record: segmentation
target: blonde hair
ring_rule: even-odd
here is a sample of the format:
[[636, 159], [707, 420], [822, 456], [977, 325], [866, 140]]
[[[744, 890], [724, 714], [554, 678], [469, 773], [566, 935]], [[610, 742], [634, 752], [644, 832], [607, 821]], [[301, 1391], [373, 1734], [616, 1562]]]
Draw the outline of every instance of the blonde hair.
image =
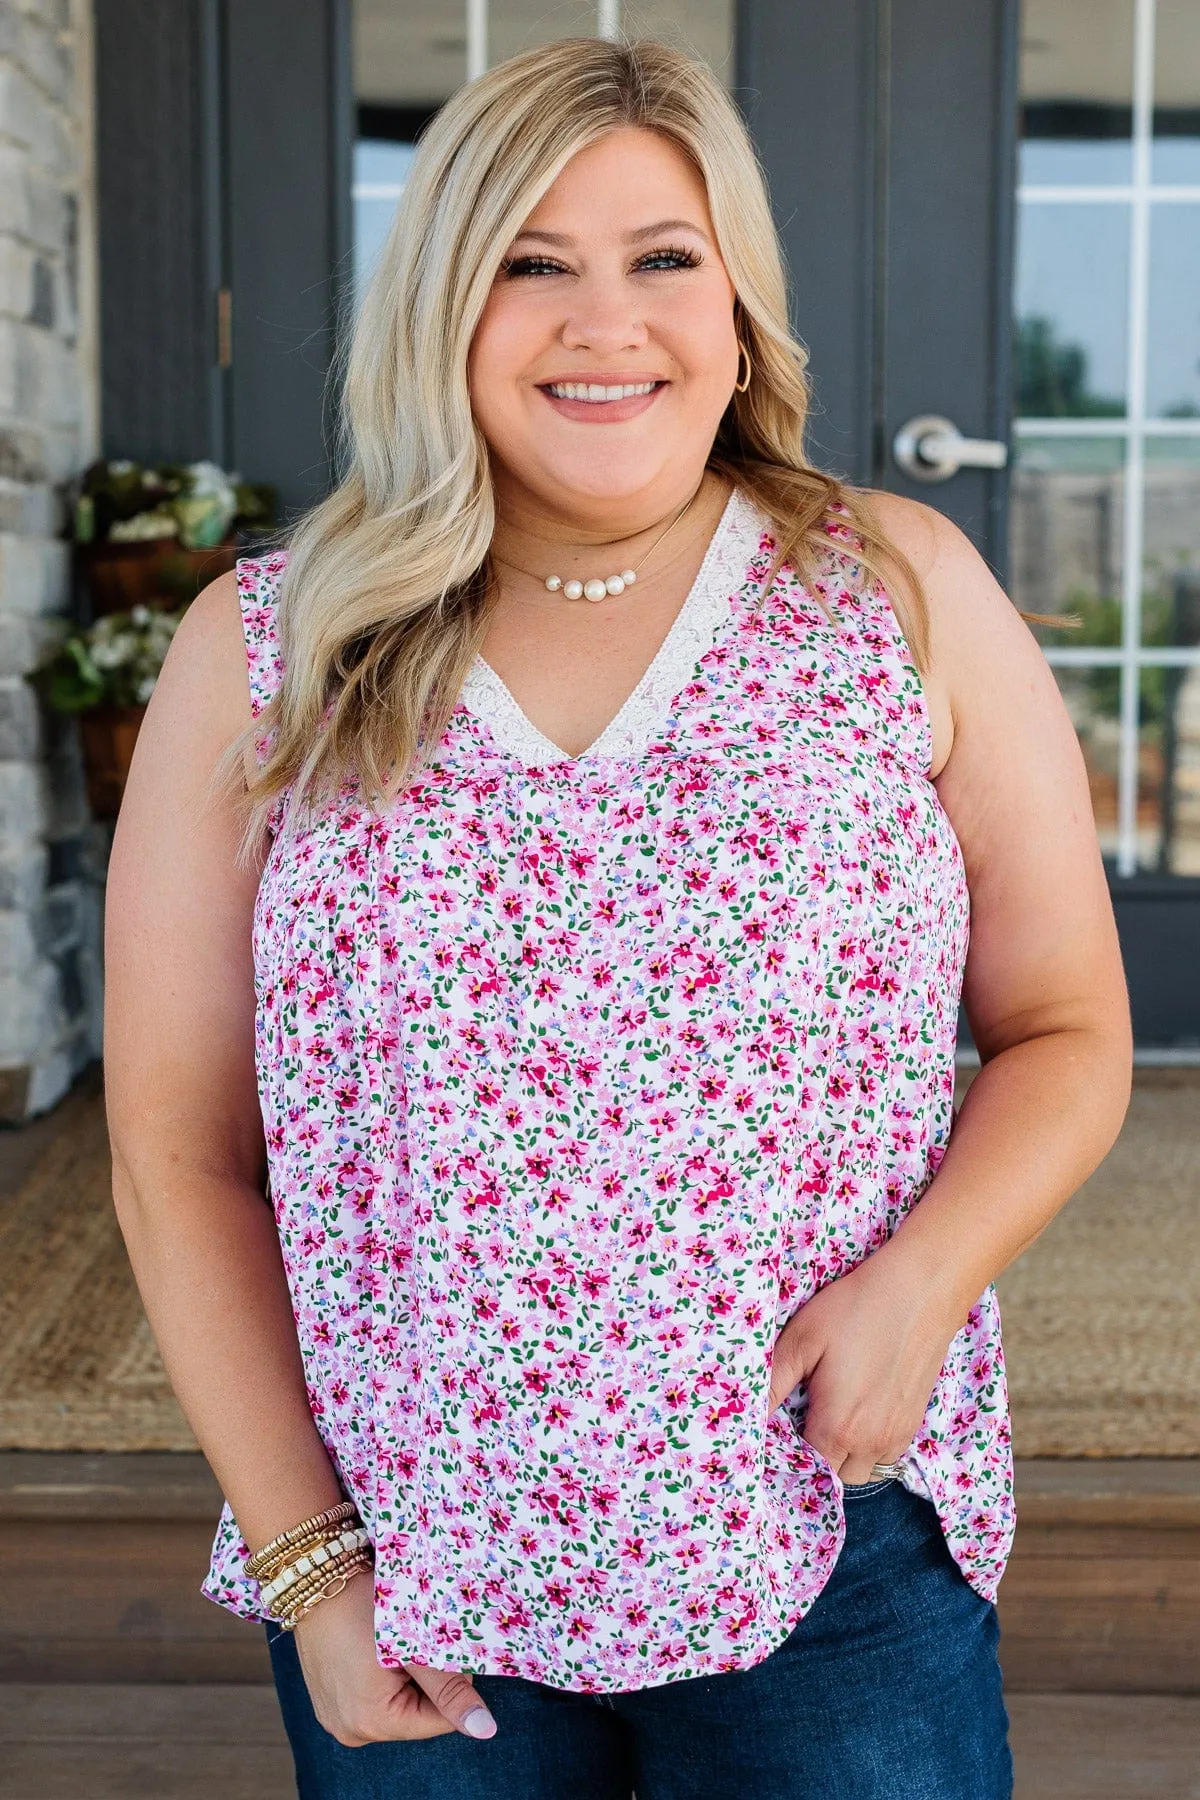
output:
[[896, 611], [918, 667], [928, 666], [928, 616], [920, 581], [909, 560], [880, 532], [863, 493], [810, 466], [803, 443], [809, 396], [805, 350], [788, 329], [786, 276], [761, 169], [739, 113], [708, 67], [661, 43], [572, 38], [519, 54], [459, 90], [436, 115], [421, 139], [391, 228], [363, 298], [344, 361], [337, 434], [345, 478], [293, 528], [277, 601], [285, 674], [278, 694], [228, 754], [238, 766], [250, 740], [271, 732], [272, 747], [249, 791], [248, 845], [283, 789], [312, 800], [354, 779], [371, 802], [391, 796], [440, 741], [481, 638], [493, 586], [489, 555], [495, 515], [487, 448], [471, 412], [467, 373], [468, 349], [502, 258], [528, 216], [574, 154], [621, 126], [650, 129], [677, 145], [700, 170], [717, 239], [735, 294], [735, 323], [752, 365], [748, 389], [733, 394], [708, 460], [759, 504], [776, 525], [779, 557], [806, 579], [829, 544], [827, 515], [840, 502], [857, 537], [854, 556], [878, 579], [899, 572]]

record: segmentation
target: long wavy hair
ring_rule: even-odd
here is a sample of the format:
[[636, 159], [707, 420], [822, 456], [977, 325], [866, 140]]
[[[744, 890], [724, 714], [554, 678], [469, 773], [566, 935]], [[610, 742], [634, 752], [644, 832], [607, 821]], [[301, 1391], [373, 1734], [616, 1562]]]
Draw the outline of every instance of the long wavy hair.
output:
[[858, 540], [854, 556], [890, 589], [917, 667], [928, 667], [929, 623], [920, 581], [911, 564], [880, 530], [864, 493], [811, 466], [803, 446], [810, 391], [806, 350], [789, 332], [786, 277], [763, 176], [741, 116], [708, 67], [663, 44], [572, 37], [515, 56], [454, 93], [424, 132], [344, 353], [335, 361], [337, 444], [343, 477], [290, 531], [277, 605], [285, 673], [277, 696], [228, 753], [228, 766], [241, 768], [249, 742], [266, 736], [270, 749], [248, 791], [247, 847], [256, 841], [276, 797], [286, 789], [311, 803], [353, 780], [372, 804], [390, 799], [440, 741], [481, 640], [494, 584], [489, 558], [495, 503], [486, 444], [471, 414], [467, 370], [469, 346], [503, 257], [522, 224], [572, 156], [616, 128], [639, 127], [659, 133], [686, 154], [705, 181], [715, 235], [735, 292], [736, 327], [753, 365], [748, 389], [733, 394], [712, 446], [709, 465], [739, 485], [775, 523], [780, 557], [807, 578], [830, 543], [823, 525], [839, 501]]

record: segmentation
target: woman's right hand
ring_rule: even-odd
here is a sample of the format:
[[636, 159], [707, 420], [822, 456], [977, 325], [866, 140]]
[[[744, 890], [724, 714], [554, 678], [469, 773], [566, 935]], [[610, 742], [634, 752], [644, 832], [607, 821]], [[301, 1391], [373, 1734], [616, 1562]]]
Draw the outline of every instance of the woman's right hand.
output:
[[343, 1745], [356, 1748], [375, 1741], [429, 1739], [457, 1729], [472, 1737], [492, 1737], [497, 1725], [467, 1676], [408, 1662], [400, 1669], [382, 1668], [375, 1654], [373, 1585], [368, 1571], [353, 1578], [341, 1593], [315, 1605], [295, 1627], [296, 1645], [309, 1694], [319, 1723]]

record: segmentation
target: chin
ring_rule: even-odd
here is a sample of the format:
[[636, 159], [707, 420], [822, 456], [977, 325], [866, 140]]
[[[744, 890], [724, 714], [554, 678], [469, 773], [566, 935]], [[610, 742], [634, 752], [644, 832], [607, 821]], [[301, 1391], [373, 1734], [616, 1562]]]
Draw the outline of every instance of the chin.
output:
[[648, 460], [598, 456], [579, 461], [563, 459], [542, 471], [538, 486], [559, 504], [569, 504], [574, 497], [582, 505], [636, 498], [650, 490], [667, 476], [670, 466], [659, 454], [652, 461]]

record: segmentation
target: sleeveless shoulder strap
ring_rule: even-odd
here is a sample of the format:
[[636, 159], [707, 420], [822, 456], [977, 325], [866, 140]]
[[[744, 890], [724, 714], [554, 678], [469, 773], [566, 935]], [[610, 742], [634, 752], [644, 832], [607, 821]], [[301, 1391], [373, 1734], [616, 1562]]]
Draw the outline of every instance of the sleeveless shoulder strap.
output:
[[899, 748], [923, 776], [929, 768], [933, 732], [922, 678], [884, 582], [864, 567], [861, 560], [862, 542], [842, 502], [832, 505], [824, 527], [830, 545], [818, 586], [842, 622], [841, 642], [858, 664], [857, 683], [887, 720]]
[[[277, 551], [262, 557], [241, 557], [236, 560], [236, 579], [246, 651], [252, 716], [256, 720], [280, 689], [284, 671], [277, 607], [278, 586], [287, 560], [287, 551]], [[274, 797], [266, 822], [266, 829], [273, 838], [279, 834], [287, 809], [289, 788]], [[260, 767], [267, 759], [274, 744], [274, 731], [267, 731], [255, 739], [255, 751]]]
[[[252, 714], [256, 719], [279, 691], [284, 671], [276, 602], [279, 584], [287, 559], [287, 551], [278, 551], [262, 557], [239, 557], [236, 562], [236, 577], [247, 657]], [[260, 761], [270, 752], [269, 736], [260, 740], [257, 747]]]

